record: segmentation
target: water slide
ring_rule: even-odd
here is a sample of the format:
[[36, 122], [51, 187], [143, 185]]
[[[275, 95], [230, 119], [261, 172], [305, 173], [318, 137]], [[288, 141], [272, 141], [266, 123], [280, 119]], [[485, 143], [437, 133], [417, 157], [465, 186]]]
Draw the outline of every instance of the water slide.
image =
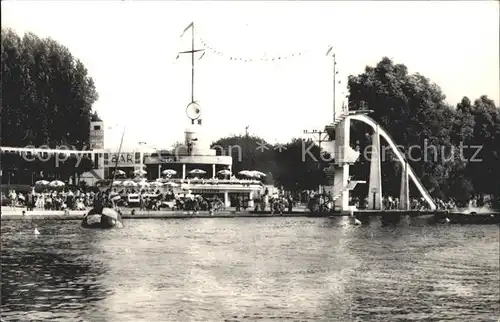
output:
[[[347, 117], [351, 119], [363, 122], [369, 125], [375, 129], [378, 125], [379, 132], [382, 137], [387, 141], [401, 163], [403, 166], [405, 162], [407, 162], [405, 157], [397, 147], [391, 136], [379, 125], [376, 121], [364, 114], [352, 114]], [[434, 201], [419, 179], [415, 174], [415, 173], [408, 162], [408, 172], [409, 176], [413, 181], [417, 188], [432, 210], [436, 210], [436, 205]]]

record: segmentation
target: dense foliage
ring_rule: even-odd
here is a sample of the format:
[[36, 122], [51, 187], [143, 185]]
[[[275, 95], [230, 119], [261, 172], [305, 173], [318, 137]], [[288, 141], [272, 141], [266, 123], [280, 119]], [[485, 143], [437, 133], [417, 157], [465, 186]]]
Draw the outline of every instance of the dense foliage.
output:
[[[75, 58], [68, 49], [50, 38], [42, 39], [31, 33], [26, 33], [22, 38], [11, 29], [1, 29], [1, 64], [2, 86], [1, 117], [1, 145], [7, 146], [21, 147], [31, 145], [38, 147], [45, 145], [52, 147], [63, 145], [77, 149], [88, 148], [90, 119], [92, 105], [98, 98], [93, 80], [87, 74], [87, 70], [81, 61]], [[15, 171], [19, 156], [5, 155], [2, 159], [2, 168]], [[77, 160], [68, 160], [65, 167], [61, 167], [62, 172], [72, 173], [75, 167], [69, 164]], [[35, 169], [46, 167], [54, 162], [46, 162], [42, 165], [32, 161], [27, 167]], [[82, 162], [75, 172], [81, 172], [89, 166], [89, 162]]]
[[[454, 197], [465, 201], [474, 195], [491, 194], [499, 197], [500, 189], [500, 110], [489, 97], [483, 96], [472, 104], [466, 96], [456, 107], [448, 105], [440, 88], [425, 77], [419, 74], [409, 74], [406, 67], [401, 64], [394, 64], [389, 58], [384, 58], [374, 67], [366, 67], [365, 72], [359, 75], [349, 77], [350, 103], [351, 109], [367, 108], [374, 111], [370, 116], [380, 123], [391, 135], [397, 144], [404, 147], [407, 154], [411, 145], [415, 147], [411, 153], [410, 163], [426, 187], [437, 197]], [[386, 192], [396, 195], [399, 190], [399, 180], [393, 180], [400, 171], [400, 165], [388, 158], [383, 164], [383, 187]], [[365, 126], [359, 124], [353, 128], [352, 139], [360, 142], [361, 148], [369, 142], [371, 131]], [[358, 171], [367, 171], [366, 167], [357, 167]], [[367, 163], [362, 158], [359, 163]]]
[[[434, 197], [453, 197], [460, 200], [466, 200], [475, 195], [491, 194], [498, 198], [500, 193], [500, 110], [486, 95], [472, 102], [466, 97], [455, 107], [449, 105], [445, 100], [445, 96], [439, 87], [421, 74], [409, 74], [405, 65], [395, 63], [388, 58], [384, 58], [374, 67], [366, 67], [365, 72], [359, 75], [349, 77], [349, 109], [369, 109], [374, 111], [369, 115], [380, 123], [392, 137], [396, 144], [403, 147], [404, 152], [408, 153], [410, 146], [415, 146], [411, 153], [410, 164]], [[235, 157], [233, 167], [236, 171], [251, 168], [270, 173], [279, 185], [291, 190], [314, 188], [326, 181], [322, 171], [325, 166], [324, 162], [315, 162], [311, 159], [301, 163], [302, 143], [301, 139], [295, 139], [279, 152], [279, 146], [272, 146], [268, 151], [256, 152], [257, 142], [266, 142], [259, 138], [235, 136], [219, 140], [214, 143], [223, 146], [239, 145], [248, 147], [241, 163]], [[401, 166], [394, 159], [389, 151], [385, 156], [385, 160], [382, 164], [383, 188], [386, 194], [399, 196]], [[351, 145], [363, 151], [370, 143], [372, 131], [367, 125], [353, 122], [351, 130]], [[357, 178], [366, 180], [369, 175], [369, 163], [362, 154], [361, 158], [351, 169], [351, 173]], [[367, 185], [360, 185], [355, 192], [362, 196], [367, 194]], [[315, 147], [315, 154], [319, 156], [319, 148]]]
[[[212, 148], [217, 147], [218, 154], [232, 155], [233, 159], [233, 172], [237, 173], [242, 170], [258, 170], [267, 174], [266, 181], [270, 184], [275, 184], [289, 190], [317, 189], [318, 184], [325, 184], [325, 178], [323, 170], [327, 165], [320, 157], [320, 151], [319, 147], [309, 140], [297, 139], [292, 139], [289, 143], [282, 145], [277, 144], [273, 145], [258, 137], [257, 136], [233, 136], [220, 139], [212, 144]], [[306, 150], [310, 152], [305, 153]]]

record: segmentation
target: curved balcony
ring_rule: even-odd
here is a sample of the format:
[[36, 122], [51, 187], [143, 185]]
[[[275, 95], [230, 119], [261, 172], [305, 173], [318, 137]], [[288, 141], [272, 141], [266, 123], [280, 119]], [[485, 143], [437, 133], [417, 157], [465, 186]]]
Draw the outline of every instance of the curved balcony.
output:
[[201, 155], [179, 155], [177, 156], [173, 155], [171, 156], [145, 156], [144, 160], [144, 164], [148, 165], [159, 164], [166, 164], [170, 163], [177, 164], [206, 164], [213, 165], [211, 164], [222, 165], [232, 165], [232, 156]]

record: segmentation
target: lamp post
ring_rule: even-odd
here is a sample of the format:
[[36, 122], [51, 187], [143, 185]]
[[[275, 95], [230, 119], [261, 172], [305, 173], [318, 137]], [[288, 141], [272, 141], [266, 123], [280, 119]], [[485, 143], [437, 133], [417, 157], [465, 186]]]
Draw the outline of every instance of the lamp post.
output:
[[336, 55], [334, 51], [333, 50], [333, 46], [330, 46], [326, 54], [326, 56], [330, 56], [328, 55], [332, 54], [333, 66], [333, 122], [335, 122], [336, 116], [336, 101], [335, 103], [336, 97], [336, 76], [338, 73], [338, 71], [336, 69]]
[[[248, 132], [249, 126], [248, 124], [245, 128], [245, 154], [248, 158], [249, 156], [250, 155], [246, 155], [249, 154], [249, 139]], [[244, 165], [246, 163], [245, 161]]]
[[139, 144], [140, 161], [140, 170], [145, 170], [143, 169], [144, 167], [144, 158], [142, 146], [146, 145], [147, 143], [142, 141], [137, 143]]

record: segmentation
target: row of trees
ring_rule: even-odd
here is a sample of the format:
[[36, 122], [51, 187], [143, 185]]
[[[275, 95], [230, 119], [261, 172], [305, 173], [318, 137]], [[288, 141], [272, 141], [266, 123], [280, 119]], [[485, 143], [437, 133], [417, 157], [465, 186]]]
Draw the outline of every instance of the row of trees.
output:
[[[224, 154], [233, 156], [233, 163], [232, 168], [234, 173], [244, 170], [257, 170], [266, 173], [266, 183], [281, 185], [290, 190], [295, 190], [316, 189], [318, 185], [326, 183], [323, 169], [329, 164], [320, 158], [320, 150], [318, 146], [310, 140], [305, 140], [296, 138], [284, 145], [274, 145], [257, 136], [250, 135], [246, 136], [234, 136], [222, 138], [212, 144], [212, 148], [217, 147], [222, 147], [223, 151], [218, 150], [218, 154]], [[304, 156], [306, 148], [309, 152]], [[237, 150], [233, 147], [239, 147]]]
[[[362, 107], [361, 102], [366, 102], [365, 106], [374, 111], [371, 116], [383, 126], [394, 138], [396, 143], [405, 147], [416, 146], [422, 147], [421, 161], [410, 163], [427, 188], [437, 197], [451, 196], [465, 201], [475, 195], [489, 195], [500, 196], [500, 121], [500, 110], [488, 96], [482, 96], [473, 102], [465, 96], [457, 106], [450, 106], [445, 100], [445, 96], [439, 87], [421, 74], [409, 74], [405, 65], [396, 64], [388, 58], [384, 58], [374, 67], [367, 67], [364, 73], [349, 77], [350, 103], [354, 110]], [[394, 180], [394, 175], [400, 172], [400, 168], [397, 163], [389, 161], [383, 164], [385, 174], [382, 184], [394, 195], [399, 189], [399, 180]], [[362, 123], [353, 130], [352, 140], [360, 141], [362, 146], [370, 143], [365, 134], [371, 132]], [[423, 154], [425, 145], [438, 148], [425, 151], [428, 153], [425, 159]], [[479, 153], [474, 155], [479, 148]]]
[[[19, 147], [31, 145], [38, 146], [47, 145], [54, 148], [58, 145], [75, 146], [78, 150], [88, 145], [92, 104], [99, 98], [93, 81], [83, 63], [72, 55], [68, 49], [50, 38], [42, 39], [30, 32], [21, 37], [12, 30], [1, 28], [1, 64], [2, 86], [1, 119], [1, 145]], [[12, 172], [19, 170], [38, 170], [53, 166], [53, 162], [38, 163], [34, 162], [20, 162], [20, 157], [15, 155], [2, 155], [2, 168]], [[89, 162], [80, 163], [81, 166], [76, 168], [70, 165], [76, 160], [68, 160], [67, 167], [81, 172], [91, 167]], [[73, 174], [71, 170], [66, 171], [63, 166], [58, 170]], [[23, 169], [18, 169], [22, 165]]]
[[[374, 112], [369, 115], [382, 125], [393, 138], [396, 144], [405, 147], [404, 152], [408, 153], [409, 147], [416, 146], [422, 148], [412, 150], [412, 158], [421, 160], [410, 164], [427, 188], [436, 197], [443, 198], [452, 197], [464, 201], [475, 195], [489, 194], [500, 197], [500, 173], [500, 109], [485, 95], [472, 102], [466, 97], [455, 107], [448, 104], [440, 88], [425, 77], [419, 74], [409, 74], [405, 65], [395, 63], [388, 58], [384, 58], [374, 67], [366, 67], [365, 72], [359, 75], [349, 77], [349, 109], [369, 109]], [[244, 169], [257, 169], [267, 173], [279, 185], [291, 190], [310, 189], [326, 182], [323, 170], [328, 164], [319, 158], [317, 163], [311, 157], [302, 162], [303, 146], [302, 139], [294, 139], [282, 149], [278, 146], [274, 146], [257, 137], [232, 136], [218, 140], [214, 145], [244, 147], [241, 161], [233, 153], [233, 168], [237, 171]], [[386, 193], [395, 196], [399, 196], [401, 167], [389, 154], [382, 164], [383, 188]], [[351, 130], [351, 145], [363, 151], [371, 142], [372, 130], [366, 124], [353, 122]], [[369, 175], [369, 162], [362, 153], [359, 160], [351, 169], [351, 174], [360, 179], [367, 179]], [[361, 185], [355, 192], [362, 196], [367, 196], [367, 185]], [[264, 142], [270, 149], [256, 153], [259, 142]], [[478, 154], [474, 155], [479, 148], [459, 148], [462, 146], [481, 146]], [[317, 145], [312, 153], [318, 157], [320, 152]], [[430, 148], [423, 152], [426, 146]]]

